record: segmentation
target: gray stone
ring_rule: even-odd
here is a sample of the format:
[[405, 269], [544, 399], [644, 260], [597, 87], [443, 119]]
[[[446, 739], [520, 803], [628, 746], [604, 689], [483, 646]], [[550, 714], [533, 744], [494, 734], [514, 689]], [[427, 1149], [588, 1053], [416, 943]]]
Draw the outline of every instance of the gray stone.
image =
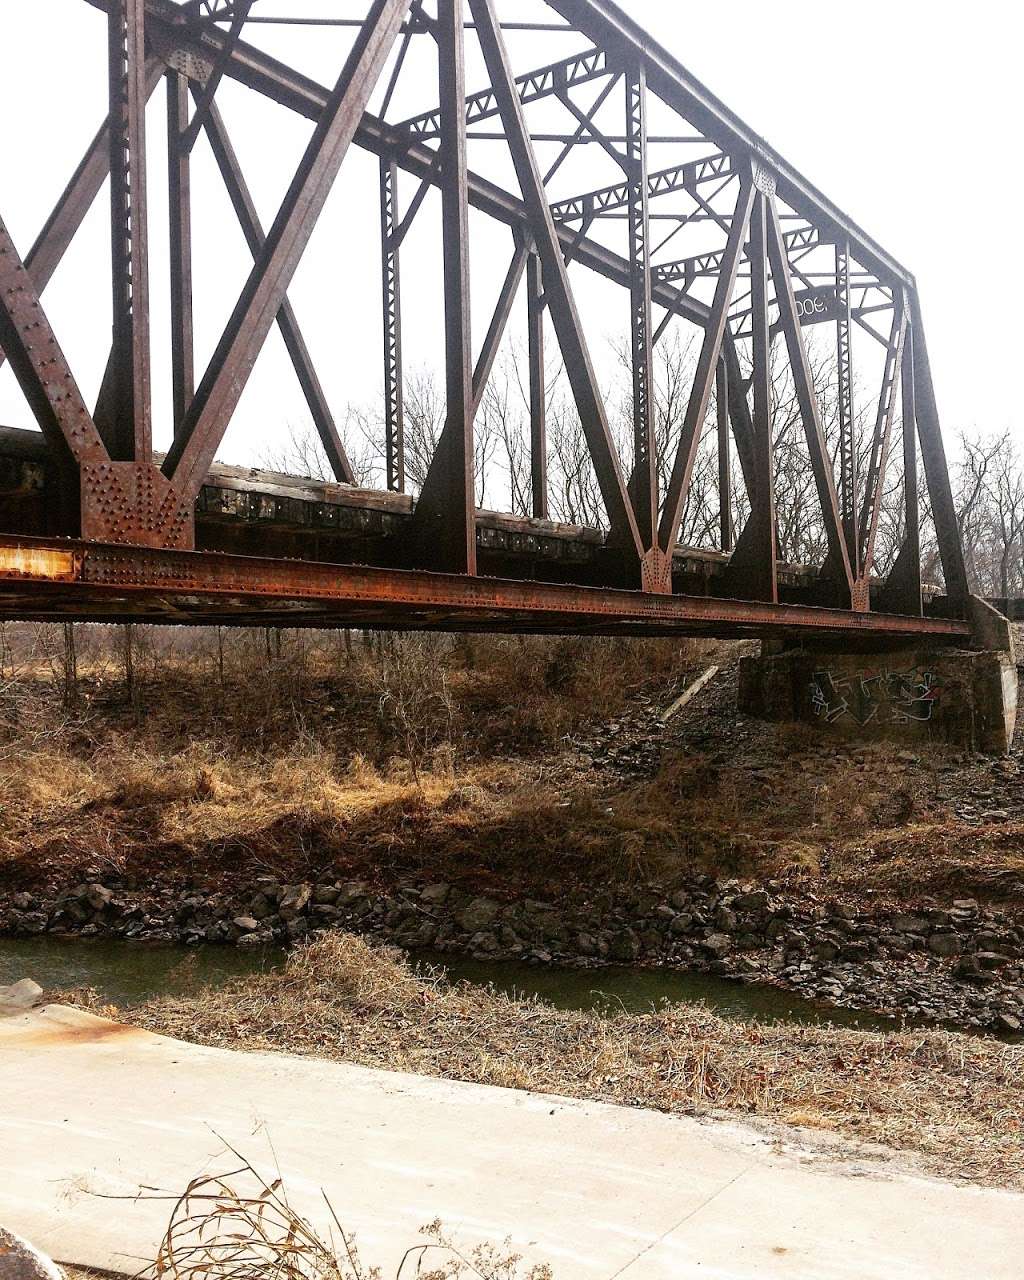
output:
[[0, 987], [0, 1013], [13, 1013], [31, 1009], [43, 995], [43, 988], [30, 979], [25, 978], [9, 986]]
[[63, 1280], [64, 1273], [47, 1257], [23, 1239], [0, 1227], [0, 1280]]
[[457, 919], [462, 929], [469, 933], [474, 934], [484, 931], [494, 922], [500, 912], [500, 904], [490, 899], [482, 897], [473, 900], [458, 914]]
[[109, 905], [114, 896], [111, 890], [100, 884], [93, 883], [86, 886], [79, 896], [93, 912], [99, 912]]
[[735, 913], [729, 907], [721, 906], [717, 909], [715, 920], [716, 926], [721, 932], [728, 933], [732, 933], [736, 930], [738, 923], [738, 919]]
[[608, 953], [611, 959], [622, 962], [632, 962], [639, 958], [640, 952], [640, 940], [632, 930], [627, 930], [618, 934], [611, 940]]
[[998, 1016], [996, 1020], [996, 1026], [998, 1030], [1013, 1033], [1019, 1033], [1022, 1029], [1022, 1022], [1015, 1016], [1003, 1013]]
[[701, 946], [719, 960], [727, 955], [732, 949], [733, 944], [731, 938], [722, 933], [713, 933], [701, 942]]
[[761, 891], [739, 894], [733, 901], [732, 905], [734, 909], [743, 912], [759, 912], [767, 910], [769, 903], [768, 893]]
[[312, 898], [312, 886], [307, 883], [296, 885], [286, 886], [283, 893], [277, 910], [284, 921], [293, 921], [305, 912]]
[[899, 933], [920, 935], [926, 933], [928, 929], [928, 922], [924, 917], [904, 914], [897, 914], [892, 919], [892, 928]]
[[244, 933], [256, 931], [259, 927], [259, 922], [254, 917], [248, 916], [239, 916], [234, 918], [232, 922], [234, 926]]
[[960, 951], [960, 941], [956, 934], [949, 933], [931, 935], [928, 944], [930, 951], [937, 956], [947, 958], [959, 955]]
[[366, 881], [357, 880], [344, 883], [340, 887], [336, 902], [339, 907], [345, 907], [367, 897], [369, 893], [369, 886]]
[[443, 905], [447, 900], [452, 889], [447, 883], [439, 882], [424, 887], [420, 892], [421, 901], [429, 905], [438, 906]]
[[339, 890], [337, 886], [329, 884], [321, 884], [316, 886], [313, 893], [313, 902], [319, 906], [334, 906], [338, 900]]
[[43, 912], [28, 911], [12, 917], [12, 923], [15, 929], [28, 934], [38, 934], [46, 931], [48, 920], [47, 915]]

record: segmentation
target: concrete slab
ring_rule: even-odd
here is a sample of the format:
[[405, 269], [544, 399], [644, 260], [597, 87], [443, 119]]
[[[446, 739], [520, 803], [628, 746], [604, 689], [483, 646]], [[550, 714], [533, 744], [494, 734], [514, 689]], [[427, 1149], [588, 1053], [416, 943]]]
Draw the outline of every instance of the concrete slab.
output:
[[1024, 1196], [924, 1180], [894, 1166], [840, 1162], [738, 1126], [278, 1055], [248, 1054], [192, 1046], [54, 1006], [0, 1021], [0, 1221], [58, 1259], [126, 1271], [153, 1257], [169, 1211], [166, 1203], [101, 1199], [136, 1194], [143, 1188], [179, 1192], [195, 1173], [222, 1165], [220, 1135], [260, 1166], [271, 1167], [271, 1141], [295, 1206], [326, 1230], [322, 1187], [345, 1225], [357, 1233], [365, 1260], [381, 1264], [389, 1277], [420, 1226], [438, 1216], [463, 1245], [510, 1237], [529, 1260], [550, 1262], [557, 1280], [674, 1280], [691, 1275], [723, 1280], [1019, 1280], [1024, 1252]]

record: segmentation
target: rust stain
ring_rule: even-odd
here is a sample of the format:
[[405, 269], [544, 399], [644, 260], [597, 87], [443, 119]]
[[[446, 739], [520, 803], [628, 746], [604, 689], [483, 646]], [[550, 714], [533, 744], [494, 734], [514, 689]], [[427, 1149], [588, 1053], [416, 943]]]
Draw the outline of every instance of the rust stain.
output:
[[72, 1026], [45, 1026], [33, 1028], [25, 1033], [19, 1033], [5, 1044], [0, 1039], [0, 1050], [6, 1047], [14, 1050], [30, 1047], [100, 1043], [122, 1039], [141, 1037], [147, 1033], [118, 1023], [99, 1022]]
[[0, 546], [0, 578], [6, 578], [68, 582], [77, 581], [81, 574], [82, 558], [80, 553], [50, 548], [11, 546]]

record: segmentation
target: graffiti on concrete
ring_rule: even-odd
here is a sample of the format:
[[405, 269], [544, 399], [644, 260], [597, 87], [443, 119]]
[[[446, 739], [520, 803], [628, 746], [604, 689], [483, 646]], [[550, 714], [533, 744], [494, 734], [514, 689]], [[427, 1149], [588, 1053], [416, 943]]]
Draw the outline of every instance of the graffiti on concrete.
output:
[[925, 723], [930, 721], [941, 697], [941, 683], [933, 672], [918, 667], [907, 670], [897, 671], [881, 670], [873, 672], [838, 673], [823, 669], [814, 672], [810, 688], [811, 705], [815, 715], [830, 725], [848, 719], [861, 726], [874, 722], [885, 724]]

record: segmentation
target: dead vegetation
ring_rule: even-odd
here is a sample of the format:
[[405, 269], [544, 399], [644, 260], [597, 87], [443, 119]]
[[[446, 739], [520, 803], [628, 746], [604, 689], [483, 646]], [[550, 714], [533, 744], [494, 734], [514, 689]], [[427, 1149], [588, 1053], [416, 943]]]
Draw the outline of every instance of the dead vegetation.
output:
[[675, 1005], [648, 1015], [601, 1016], [559, 1010], [465, 985], [449, 987], [437, 973], [413, 971], [397, 952], [334, 933], [295, 950], [283, 971], [240, 980], [221, 990], [151, 1002], [127, 1015], [130, 1022], [172, 1036], [225, 1047], [285, 1051], [377, 1067], [687, 1114], [726, 1113], [808, 1127], [916, 1153], [932, 1171], [985, 1183], [1024, 1188], [1024, 1048], [933, 1030], [881, 1034], [825, 1027], [765, 1026], [724, 1019], [700, 1005]]
[[[738, 721], [734, 710], [736, 647], [701, 643], [425, 637], [134, 632], [129, 643], [116, 629], [77, 627], [71, 640], [62, 628], [30, 628], [6, 639], [0, 687], [0, 882], [13, 887], [74, 883], [93, 875], [171, 886], [191, 878], [212, 890], [265, 872], [291, 881], [325, 874], [383, 882], [424, 874], [483, 890], [556, 894], [578, 882], [666, 879], [698, 871], [755, 878], [785, 875], [856, 894], [1002, 897], [1024, 878], [1016, 827], [958, 823], [941, 791], [940, 753], [911, 756], [892, 746], [838, 747], [810, 731]], [[623, 777], [579, 754], [572, 742], [629, 715], [639, 696], [663, 707], [713, 660], [724, 672], [666, 732], [650, 726], [661, 759], [648, 777]]]
[[[226, 1173], [204, 1174], [193, 1179], [173, 1205], [169, 1224], [154, 1262], [142, 1275], [157, 1280], [383, 1280], [383, 1271], [362, 1260], [355, 1237], [342, 1225], [338, 1213], [325, 1195], [324, 1201], [331, 1224], [326, 1236], [292, 1206], [280, 1171], [269, 1181], [247, 1160], [229, 1148], [239, 1164]], [[421, 1229], [422, 1241], [408, 1247], [394, 1275], [396, 1280], [414, 1276], [426, 1280], [552, 1280], [552, 1270], [543, 1264], [524, 1269], [521, 1258], [507, 1244], [501, 1248], [484, 1244], [464, 1252], [436, 1220]]]

